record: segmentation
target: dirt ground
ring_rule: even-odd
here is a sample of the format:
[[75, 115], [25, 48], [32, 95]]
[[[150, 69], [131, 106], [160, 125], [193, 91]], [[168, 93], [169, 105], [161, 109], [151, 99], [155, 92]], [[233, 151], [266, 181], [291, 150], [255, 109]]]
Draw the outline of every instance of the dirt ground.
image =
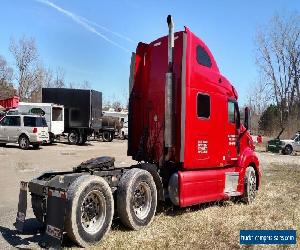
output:
[[[105, 239], [92, 248], [94, 249], [207, 249], [220, 249], [245, 248], [239, 244], [239, 229], [297, 229], [298, 233], [297, 245], [285, 246], [289, 248], [300, 249], [299, 235], [300, 225], [300, 156], [285, 156], [277, 154], [258, 152], [263, 174], [263, 180], [261, 189], [254, 204], [246, 205], [230, 202], [207, 204], [184, 209], [175, 208], [170, 205], [163, 206], [158, 212], [152, 224], [140, 232], [126, 230], [116, 219], [113, 223], [112, 230]], [[39, 150], [22, 151], [14, 144], [0, 149], [0, 249], [34, 249], [39, 248], [37, 243], [42, 237], [38, 234], [32, 234], [38, 229], [38, 225], [33, 218], [32, 210], [29, 205], [25, 235], [19, 236], [13, 226], [16, 215], [20, 180], [28, 181], [43, 172], [49, 170], [67, 170], [90, 158], [107, 155], [116, 157], [116, 166], [125, 166], [134, 163], [130, 158], [126, 156], [127, 141], [116, 140], [111, 143], [97, 142], [91, 142], [84, 146], [72, 146], [60, 143], [50, 146], [44, 146]], [[250, 246], [251, 249], [266, 249], [282, 248], [282, 246], [261, 246]], [[77, 247], [66, 238], [63, 243], [64, 247]]]

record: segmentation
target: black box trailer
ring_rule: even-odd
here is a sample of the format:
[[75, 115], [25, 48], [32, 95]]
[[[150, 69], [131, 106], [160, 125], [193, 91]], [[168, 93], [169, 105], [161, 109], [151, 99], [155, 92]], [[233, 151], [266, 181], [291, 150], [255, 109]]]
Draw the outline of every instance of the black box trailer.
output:
[[70, 144], [84, 144], [87, 140], [87, 136], [93, 133], [102, 134], [103, 140], [106, 141], [112, 141], [115, 131], [115, 127], [113, 123], [112, 126], [102, 126], [102, 93], [94, 90], [73, 89], [63, 88], [42, 88], [42, 102], [47, 103], [53, 103], [57, 104], [64, 105], [64, 118], [65, 124], [64, 133], [68, 133], [68, 140]]

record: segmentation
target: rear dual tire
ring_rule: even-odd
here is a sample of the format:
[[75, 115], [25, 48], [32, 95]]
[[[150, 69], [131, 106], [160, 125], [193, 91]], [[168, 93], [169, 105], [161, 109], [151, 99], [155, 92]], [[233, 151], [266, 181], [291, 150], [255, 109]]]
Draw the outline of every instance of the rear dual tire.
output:
[[70, 145], [82, 145], [86, 143], [87, 139], [87, 134], [85, 133], [79, 133], [78, 131], [74, 130], [72, 130], [68, 135], [68, 141]]
[[131, 169], [123, 175], [118, 186], [117, 193], [117, 208], [118, 214], [122, 223], [129, 228], [134, 230], [138, 230], [146, 226], [151, 223], [154, 217], [156, 211], [157, 203], [157, 191], [155, 183], [152, 176], [148, 171], [140, 169]]
[[102, 138], [104, 142], [111, 142], [113, 139], [113, 133], [108, 131], [104, 131], [102, 134]]
[[[75, 242], [82, 247], [87, 247], [100, 241], [110, 230], [114, 213], [114, 201], [111, 189], [107, 182], [101, 177], [87, 174], [79, 177], [69, 186], [67, 193], [67, 203], [65, 221], [65, 230], [70, 238]], [[118, 186], [117, 195], [117, 202], [118, 214], [123, 224], [131, 229], [138, 230], [148, 225], [152, 221], [156, 211], [157, 201], [157, 192], [154, 180], [149, 172], [141, 169], [131, 169], [123, 175]], [[41, 197], [33, 197], [33, 209], [36, 216], [40, 221], [43, 221], [43, 206]]]
[[77, 145], [79, 141], [79, 135], [77, 131], [73, 130], [68, 134], [68, 141], [70, 145]]
[[79, 177], [72, 183], [67, 192], [67, 204], [65, 225], [65, 229], [69, 237], [79, 245], [85, 247], [98, 242], [107, 234], [111, 227], [114, 211], [114, 202], [111, 189], [106, 181], [102, 177], [90, 175], [84, 175]]

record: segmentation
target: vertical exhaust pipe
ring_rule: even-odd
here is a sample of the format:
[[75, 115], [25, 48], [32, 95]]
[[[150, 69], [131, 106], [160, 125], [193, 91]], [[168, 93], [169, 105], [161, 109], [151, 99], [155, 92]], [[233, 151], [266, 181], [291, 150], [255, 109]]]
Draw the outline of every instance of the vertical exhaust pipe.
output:
[[167, 20], [169, 30], [168, 37], [168, 70], [166, 74], [165, 95], [165, 129], [164, 134], [165, 146], [168, 150], [167, 153], [166, 160], [169, 160], [174, 144], [174, 121], [173, 123], [174, 115], [174, 97], [173, 88], [174, 90], [173, 84], [174, 74], [173, 70], [174, 42], [174, 24], [171, 15], [168, 15]]

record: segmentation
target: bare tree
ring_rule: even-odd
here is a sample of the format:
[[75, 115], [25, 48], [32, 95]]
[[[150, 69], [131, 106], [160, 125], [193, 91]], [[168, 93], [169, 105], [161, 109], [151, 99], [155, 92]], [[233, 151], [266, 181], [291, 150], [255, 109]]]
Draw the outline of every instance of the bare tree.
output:
[[128, 109], [129, 107], [129, 97], [128, 88], [123, 88], [122, 91], [122, 97], [124, 105], [124, 107]]
[[12, 96], [16, 94], [16, 92], [14, 88], [12, 83], [11, 83], [13, 75], [13, 71], [12, 68], [7, 65], [7, 62], [3, 56], [0, 56], [0, 99], [5, 99]]
[[121, 111], [122, 110], [122, 106], [120, 102], [118, 101], [114, 101], [111, 106], [112, 106], [112, 108], [116, 111]]
[[65, 71], [62, 67], [58, 67], [56, 70], [53, 84], [53, 87], [60, 88], [64, 88], [65, 86]]
[[21, 100], [30, 100], [32, 93], [38, 91], [41, 87], [43, 77], [42, 74], [42, 69], [39, 65], [38, 58], [38, 53], [34, 38], [28, 38], [24, 37], [16, 41], [12, 38], [10, 45], [10, 50], [15, 60], [17, 69], [16, 78], [18, 85], [18, 92]]
[[265, 79], [267, 85], [270, 87], [273, 99], [280, 110], [281, 118], [281, 127], [287, 119], [296, 102], [300, 108], [300, 93], [299, 89], [300, 69], [300, 16], [297, 12], [285, 18], [278, 15], [274, 16], [269, 25], [258, 32], [256, 40], [257, 52], [257, 56], [256, 60], [263, 78]]
[[48, 88], [53, 87], [53, 72], [49, 67], [48, 69], [44, 69], [44, 76], [43, 83], [43, 87]]
[[84, 81], [83, 82], [79, 87], [79, 88], [84, 89], [91, 89], [91, 85], [89, 81], [86, 80]]
[[76, 89], [77, 88], [77, 84], [73, 82], [69, 82], [68, 87], [68, 88], [72, 89]]
[[248, 92], [247, 101], [247, 106], [251, 109], [251, 113], [255, 113], [256, 115], [260, 116], [270, 103], [272, 99], [272, 95], [270, 90], [270, 86], [263, 79], [259, 79], [256, 83], [252, 85], [255, 87], [251, 87]]
[[11, 83], [13, 75], [13, 69], [7, 65], [7, 62], [4, 57], [0, 55], [0, 82], [1, 86], [3, 86], [8, 83]]

